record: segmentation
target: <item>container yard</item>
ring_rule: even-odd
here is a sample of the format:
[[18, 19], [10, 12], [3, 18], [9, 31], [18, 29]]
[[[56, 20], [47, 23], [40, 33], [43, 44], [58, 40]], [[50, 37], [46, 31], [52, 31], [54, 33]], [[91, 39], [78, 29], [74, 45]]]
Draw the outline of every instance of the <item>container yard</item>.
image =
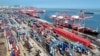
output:
[[[96, 40], [96, 36], [93, 36], [93, 34], [96, 35], [92, 32], [91, 34], [88, 34], [78, 31], [72, 29], [76, 29], [72, 27], [74, 26], [70, 27], [72, 28], [68, 27], [62, 26], [55, 23], [61, 23], [57, 21], [53, 23], [47, 21], [40, 18], [38, 14], [45, 13], [46, 11], [46, 10], [34, 8], [33, 7], [29, 8], [31, 7], [27, 8], [0, 8], [0, 56], [100, 56], [100, 42], [97, 38]], [[96, 31], [95, 33], [97, 33]]]

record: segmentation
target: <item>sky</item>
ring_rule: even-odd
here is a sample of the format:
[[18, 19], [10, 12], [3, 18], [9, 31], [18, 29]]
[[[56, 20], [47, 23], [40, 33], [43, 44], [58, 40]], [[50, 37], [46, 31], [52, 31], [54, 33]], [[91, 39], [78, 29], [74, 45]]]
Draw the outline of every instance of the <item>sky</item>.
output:
[[100, 9], [100, 4], [99, 6], [100, 0], [0, 0], [0, 5], [3, 6], [4, 4], [4, 6], [8, 5], [12, 6], [10, 5], [18, 5], [27, 6], [31, 6], [41, 8], [73, 8], [78, 9], [76, 8], [81, 9]]

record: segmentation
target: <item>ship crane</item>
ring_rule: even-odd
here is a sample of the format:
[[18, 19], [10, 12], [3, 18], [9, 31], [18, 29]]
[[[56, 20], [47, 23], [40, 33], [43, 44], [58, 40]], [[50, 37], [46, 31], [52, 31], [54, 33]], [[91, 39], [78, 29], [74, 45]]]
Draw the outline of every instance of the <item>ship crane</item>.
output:
[[[66, 27], [67, 26], [67, 27], [71, 27], [73, 33], [74, 32], [75, 28], [77, 32], [76, 33], [78, 33], [79, 31], [84, 32], [84, 29], [85, 27], [84, 27], [85, 26], [85, 20], [86, 18], [91, 18], [92, 16], [88, 16], [84, 14], [84, 11], [83, 10], [80, 10], [80, 12], [77, 15], [69, 15], [70, 14], [64, 13], [65, 14], [57, 13], [57, 14], [50, 16], [50, 18], [53, 18], [54, 21], [54, 23], [56, 26], [65, 26]], [[71, 24], [70, 24], [71, 26], [69, 26], [69, 23], [68, 22], [71, 21]], [[79, 22], [75, 23], [76, 20]], [[83, 24], [81, 25], [81, 24]], [[68, 25], [68, 26], [67, 25]], [[62, 28], [62, 27], [61, 28]], [[88, 29], [88, 28], [87, 29]]]
[[[77, 29], [77, 35], [78, 33], [79, 32], [81, 28], [83, 28], [82, 32], [84, 32], [85, 20], [87, 18], [91, 18], [93, 16], [89, 16], [85, 15], [83, 10], [80, 10], [79, 14], [77, 15], [75, 15], [71, 16], [72, 24], [72, 33], [74, 30], [74, 24]], [[78, 20], [78, 23], [76, 24], [75, 25], [75, 20]], [[81, 26], [82, 21], [83, 23]]]
[[56, 13], [58, 14], [52, 15], [49, 17], [52, 18], [54, 20], [54, 24], [59, 25], [65, 25], [66, 22], [67, 24], [70, 17], [70, 15], [66, 13], [62, 14], [60, 13]]

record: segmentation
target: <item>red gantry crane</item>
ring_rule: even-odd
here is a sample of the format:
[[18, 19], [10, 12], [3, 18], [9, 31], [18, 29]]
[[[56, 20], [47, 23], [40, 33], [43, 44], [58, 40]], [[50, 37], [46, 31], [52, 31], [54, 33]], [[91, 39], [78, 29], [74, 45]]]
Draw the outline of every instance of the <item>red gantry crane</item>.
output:
[[33, 17], [39, 18], [38, 13], [44, 13], [46, 11], [44, 10], [40, 10], [36, 8], [32, 8], [34, 7], [30, 8], [23, 8], [18, 11], [21, 13], [26, 14]]

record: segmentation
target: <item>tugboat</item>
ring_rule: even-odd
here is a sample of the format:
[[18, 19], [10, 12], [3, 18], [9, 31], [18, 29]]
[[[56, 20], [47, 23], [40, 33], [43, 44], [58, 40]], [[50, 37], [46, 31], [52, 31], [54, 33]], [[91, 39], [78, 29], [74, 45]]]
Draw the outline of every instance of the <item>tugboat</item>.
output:
[[95, 13], [89, 12], [84, 12], [84, 14], [93, 14]]

